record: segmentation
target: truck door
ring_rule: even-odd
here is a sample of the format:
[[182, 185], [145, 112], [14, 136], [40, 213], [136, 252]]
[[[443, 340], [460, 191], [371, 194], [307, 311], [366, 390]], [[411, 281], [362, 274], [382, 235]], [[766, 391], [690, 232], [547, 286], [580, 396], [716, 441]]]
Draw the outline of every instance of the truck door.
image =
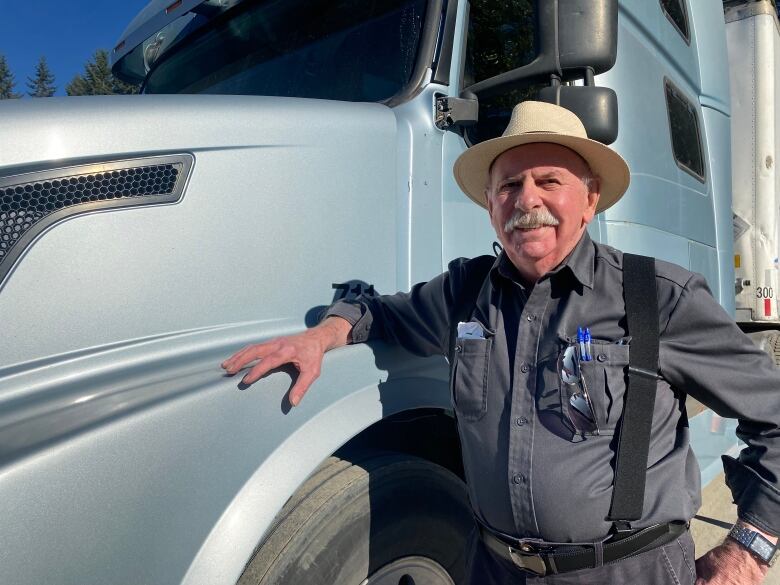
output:
[[[534, 57], [534, 1], [524, 0], [506, 3], [489, 0], [473, 0], [459, 5], [450, 78], [449, 96], [458, 97], [463, 88], [530, 63]], [[443, 198], [443, 262], [462, 256], [468, 257], [491, 253], [488, 243], [495, 240], [495, 234], [488, 220], [487, 212], [477, 206], [461, 192], [454, 179], [452, 170], [455, 160], [469, 146], [501, 135], [509, 120], [512, 109], [518, 102], [533, 98], [538, 86], [504, 89], [497, 94], [479, 99], [479, 120], [477, 124], [459, 132], [446, 132], [443, 141], [442, 172]]]

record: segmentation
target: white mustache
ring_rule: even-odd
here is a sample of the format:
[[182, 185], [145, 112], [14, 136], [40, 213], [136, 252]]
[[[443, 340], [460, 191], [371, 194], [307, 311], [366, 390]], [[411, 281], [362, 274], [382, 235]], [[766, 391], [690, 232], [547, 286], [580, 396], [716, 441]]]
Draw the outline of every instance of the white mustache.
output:
[[559, 225], [559, 221], [546, 209], [540, 209], [527, 212], [516, 211], [510, 219], [505, 223], [504, 232], [510, 232], [514, 229], [518, 228], [525, 229], [531, 229], [546, 226], [555, 226]]

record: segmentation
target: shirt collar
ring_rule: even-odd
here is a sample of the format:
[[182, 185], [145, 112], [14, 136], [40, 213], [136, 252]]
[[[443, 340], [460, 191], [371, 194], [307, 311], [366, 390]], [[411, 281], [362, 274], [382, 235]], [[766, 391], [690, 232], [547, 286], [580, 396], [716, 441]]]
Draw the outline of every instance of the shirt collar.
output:
[[[590, 289], [593, 288], [595, 261], [595, 248], [589, 235], [586, 230], [576, 246], [563, 262], [550, 272], [549, 275], [554, 275], [568, 270], [578, 282]], [[503, 250], [502, 250], [493, 266], [490, 273], [493, 284], [496, 285], [498, 275], [522, 286], [522, 281], [517, 270]]]

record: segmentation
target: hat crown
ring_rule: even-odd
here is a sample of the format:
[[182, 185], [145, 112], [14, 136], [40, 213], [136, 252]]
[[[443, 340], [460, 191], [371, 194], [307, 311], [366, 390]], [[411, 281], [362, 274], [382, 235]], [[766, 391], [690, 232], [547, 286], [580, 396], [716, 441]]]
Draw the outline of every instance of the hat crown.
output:
[[525, 101], [514, 107], [508, 126], [502, 136], [514, 136], [532, 133], [552, 133], [587, 138], [587, 134], [584, 126], [580, 119], [571, 111], [562, 107], [549, 103], [533, 101]]
[[628, 188], [630, 181], [630, 172], [626, 161], [610, 147], [589, 138], [582, 122], [574, 113], [557, 105], [534, 101], [526, 101], [515, 106], [507, 129], [502, 136], [481, 142], [470, 147], [458, 157], [453, 168], [456, 181], [463, 191], [480, 206], [487, 207], [487, 189], [490, 167], [501, 154], [513, 148], [538, 143], [558, 144], [575, 152], [588, 164], [591, 170], [599, 179], [600, 195], [596, 212], [604, 211], [619, 200]]

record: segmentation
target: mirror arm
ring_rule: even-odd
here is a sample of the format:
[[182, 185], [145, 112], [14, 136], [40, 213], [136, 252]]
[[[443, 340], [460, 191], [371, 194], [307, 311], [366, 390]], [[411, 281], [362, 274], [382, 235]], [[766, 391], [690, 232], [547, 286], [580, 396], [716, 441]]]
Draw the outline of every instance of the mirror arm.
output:
[[595, 86], [594, 71], [592, 67], [586, 67], [584, 71], [583, 79], [584, 81], [584, 85], [590, 87]]

